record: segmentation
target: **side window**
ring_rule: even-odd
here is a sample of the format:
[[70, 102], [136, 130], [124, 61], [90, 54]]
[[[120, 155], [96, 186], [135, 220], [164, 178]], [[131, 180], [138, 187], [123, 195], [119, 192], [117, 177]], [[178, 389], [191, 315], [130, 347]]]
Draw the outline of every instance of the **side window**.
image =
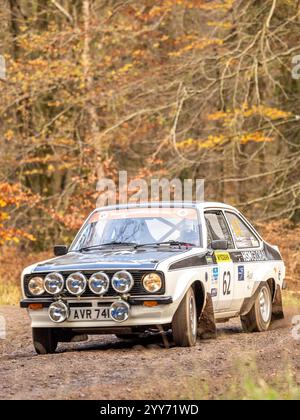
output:
[[212, 242], [214, 240], [228, 240], [228, 248], [230, 249], [234, 248], [234, 245], [232, 237], [227, 225], [225, 218], [222, 212], [218, 211], [210, 211], [205, 213], [205, 217], [208, 235], [208, 247]]
[[257, 238], [241, 219], [235, 214], [230, 212], [226, 212], [226, 216], [231, 227], [233, 232], [234, 238], [238, 249], [248, 248], [259, 247], [260, 244]]

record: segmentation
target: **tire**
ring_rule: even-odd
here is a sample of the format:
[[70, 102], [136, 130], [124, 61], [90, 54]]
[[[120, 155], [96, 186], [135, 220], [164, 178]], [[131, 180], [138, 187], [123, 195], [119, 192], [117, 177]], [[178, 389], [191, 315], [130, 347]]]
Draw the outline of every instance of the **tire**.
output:
[[249, 333], [256, 332], [264, 332], [268, 330], [270, 326], [272, 317], [272, 297], [270, 288], [268, 284], [264, 284], [259, 292], [254, 304], [252, 308], [248, 314], [244, 316], [241, 316], [241, 321], [244, 331]]
[[32, 328], [33, 343], [36, 353], [40, 355], [51, 354], [55, 353], [58, 344], [58, 340], [56, 336], [55, 331], [54, 329], [46, 328]]
[[194, 289], [191, 287], [187, 292], [185, 296], [179, 306], [174, 316], [172, 324], [173, 339], [176, 346], [185, 347], [191, 347], [196, 345], [197, 337], [197, 310]]

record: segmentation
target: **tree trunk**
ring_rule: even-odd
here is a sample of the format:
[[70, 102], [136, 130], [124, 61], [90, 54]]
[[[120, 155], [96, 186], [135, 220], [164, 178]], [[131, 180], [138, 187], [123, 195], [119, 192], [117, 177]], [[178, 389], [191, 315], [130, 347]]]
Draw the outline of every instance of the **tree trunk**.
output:
[[19, 25], [19, 13], [20, 15], [18, 0], [9, 0], [10, 13], [11, 17], [10, 21], [11, 25], [12, 43], [13, 54], [14, 58], [17, 58], [19, 54], [19, 48], [17, 40], [18, 36], [20, 32]]
[[100, 138], [100, 132], [98, 122], [98, 117], [96, 108], [93, 102], [92, 94], [93, 90], [92, 60], [91, 45], [91, 35], [92, 31], [91, 26], [91, 4], [90, 0], [83, 0], [83, 11], [84, 33], [84, 44], [82, 60], [83, 62], [84, 77], [87, 97], [86, 108], [88, 119], [86, 137], [86, 141], [95, 148], [95, 155], [96, 157], [95, 162], [98, 179], [102, 178], [104, 176], [102, 160], [103, 158], [103, 153], [102, 142]]

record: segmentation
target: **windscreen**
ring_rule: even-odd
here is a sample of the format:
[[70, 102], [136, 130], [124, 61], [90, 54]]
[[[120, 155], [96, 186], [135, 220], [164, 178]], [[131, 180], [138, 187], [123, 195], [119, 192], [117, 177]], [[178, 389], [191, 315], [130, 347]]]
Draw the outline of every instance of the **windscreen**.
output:
[[188, 243], [200, 247], [201, 241], [198, 218], [196, 209], [174, 208], [138, 208], [133, 209], [102, 211], [98, 211], [92, 214], [77, 238], [72, 250], [78, 250], [83, 248], [112, 243], [130, 243], [139, 245], [153, 243], [158, 243], [172, 241], [179, 241]]

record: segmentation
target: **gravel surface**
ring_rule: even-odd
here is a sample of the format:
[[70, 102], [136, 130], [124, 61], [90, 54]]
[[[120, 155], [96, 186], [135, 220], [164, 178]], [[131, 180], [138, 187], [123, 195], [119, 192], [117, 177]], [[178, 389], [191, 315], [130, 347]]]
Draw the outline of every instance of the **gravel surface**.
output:
[[7, 326], [7, 340], [0, 340], [0, 399], [132, 399], [221, 398], [232, 384], [239, 386], [236, 379], [249, 370], [255, 360], [259, 374], [267, 381], [281, 378], [287, 367], [300, 385], [300, 342], [293, 339], [291, 332], [291, 319], [293, 314], [290, 310], [284, 321], [276, 323], [271, 331], [261, 334], [243, 334], [239, 321], [235, 320], [218, 326], [218, 340], [199, 341], [195, 348], [164, 348], [160, 338], [142, 339], [131, 341], [121, 340], [113, 336], [92, 336], [86, 343], [60, 344], [56, 355], [37, 356], [32, 348], [30, 323], [26, 311], [15, 307], [0, 307], [0, 314], [6, 318]]

